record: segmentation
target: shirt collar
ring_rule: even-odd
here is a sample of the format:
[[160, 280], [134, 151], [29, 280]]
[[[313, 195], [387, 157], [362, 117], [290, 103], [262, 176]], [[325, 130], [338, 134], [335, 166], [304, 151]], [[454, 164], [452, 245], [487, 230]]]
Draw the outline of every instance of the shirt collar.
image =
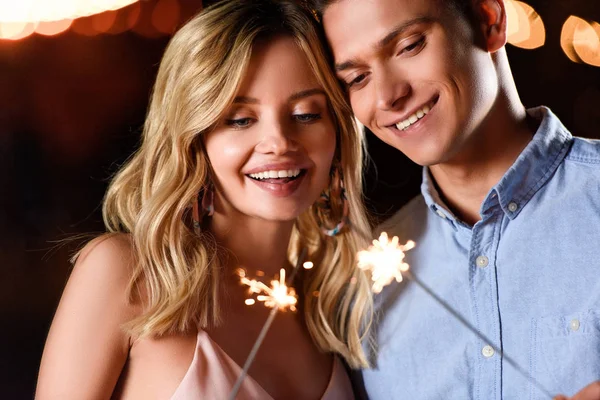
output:
[[[482, 216], [494, 204], [499, 203], [502, 209], [509, 218], [513, 219], [517, 217], [522, 209], [533, 196], [551, 177], [568, 152], [573, 140], [572, 136], [553, 113], [547, 107], [538, 107], [527, 110], [530, 116], [541, 121], [538, 129], [530, 142], [497, 184], [491, 189], [483, 203], [480, 211]], [[456, 219], [441, 199], [429, 171], [426, 166], [423, 170], [423, 176], [421, 191], [427, 205], [442, 218]]]

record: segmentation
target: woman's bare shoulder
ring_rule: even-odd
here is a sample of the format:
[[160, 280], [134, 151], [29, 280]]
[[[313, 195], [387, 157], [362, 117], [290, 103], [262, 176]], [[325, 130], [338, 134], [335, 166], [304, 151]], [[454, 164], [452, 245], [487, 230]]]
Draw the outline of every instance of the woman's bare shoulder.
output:
[[141, 306], [130, 301], [129, 288], [134, 268], [134, 256], [131, 238], [124, 234], [107, 234], [90, 241], [78, 254], [75, 265], [65, 288], [50, 329], [41, 364], [37, 393], [38, 398], [84, 398], [109, 397], [115, 385], [128, 356], [130, 344], [130, 338], [123, 325], [138, 316], [141, 311]]
[[[88, 242], [78, 253], [75, 258], [76, 262], [76, 269], [78, 265], [95, 265], [102, 264], [111, 269], [116, 269], [115, 273], [123, 269], [127, 269], [131, 270], [131, 263], [133, 260], [133, 242], [130, 234], [122, 233], [108, 233], [97, 237]], [[105, 264], [106, 261], [110, 261], [110, 264]]]

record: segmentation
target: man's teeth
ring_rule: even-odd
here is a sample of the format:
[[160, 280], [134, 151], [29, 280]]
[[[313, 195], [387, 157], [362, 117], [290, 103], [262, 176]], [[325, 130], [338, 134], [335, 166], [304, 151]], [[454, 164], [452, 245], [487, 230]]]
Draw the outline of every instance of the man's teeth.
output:
[[421, 108], [422, 109], [417, 110], [414, 114], [411, 115], [406, 119], [396, 124], [396, 126], [399, 130], [403, 130], [407, 128], [425, 116], [431, 109], [430, 105], [426, 105]]
[[255, 179], [262, 179], [285, 178], [295, 178], [300, 174], [301, 170], [299, 169], [295, 169], [291, 170], [271, 170], [257, 173], [249, 174], [249, 176]]

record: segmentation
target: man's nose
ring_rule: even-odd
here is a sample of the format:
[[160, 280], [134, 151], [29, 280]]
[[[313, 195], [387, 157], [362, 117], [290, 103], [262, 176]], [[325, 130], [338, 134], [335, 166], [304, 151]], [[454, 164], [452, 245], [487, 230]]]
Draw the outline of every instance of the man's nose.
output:
[[398, 73], [391, 70], [391, 68], [381, 68], [373, 73], [374, 82], [377, 108], [383, 111], [390, 111], [395, 109], [402, 104], [402, 100], [408, 96], [411, 90], [411, 87], [407, 79], [403, 77]]

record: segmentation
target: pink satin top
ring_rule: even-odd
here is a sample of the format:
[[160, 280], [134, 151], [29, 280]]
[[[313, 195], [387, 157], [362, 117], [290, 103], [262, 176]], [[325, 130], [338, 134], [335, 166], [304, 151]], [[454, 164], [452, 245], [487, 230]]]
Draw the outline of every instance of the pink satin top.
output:
[[[186, 374], [170, 400], [227, 399], [238, 377], [242, 371], [241, 367], [226, 354], [203, 330], [199, 330], [195, 352], [192, 362]], [[329, 383], [320, 400], [338, 400], [355, 399], [349, 378], [340, 360], [335, 356]], [[250, 376], [246, 377], [235, 400], [274, 400], [271, 396]]]

